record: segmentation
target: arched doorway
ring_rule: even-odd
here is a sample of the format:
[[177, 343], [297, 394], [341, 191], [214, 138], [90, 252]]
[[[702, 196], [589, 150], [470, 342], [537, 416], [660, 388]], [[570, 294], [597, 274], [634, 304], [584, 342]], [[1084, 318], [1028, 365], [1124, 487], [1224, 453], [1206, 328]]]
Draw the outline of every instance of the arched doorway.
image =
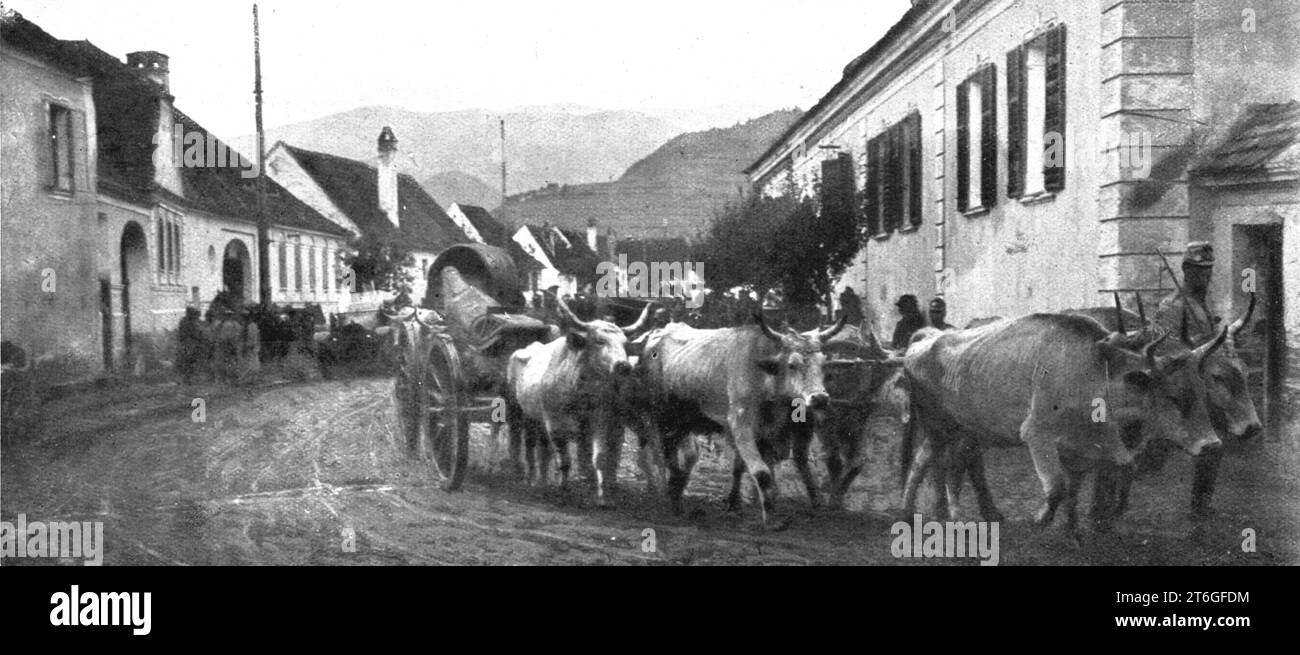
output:
[[240, 298], [247, 300], [248, 283], [251, 278], [251, 258], [247, 246], [240, 240], [234, 239], [227, 244], [224, 251], [222, 263], [222, 283], [224, 288]]
[[128, 367], [132, 366], [134, 361], [133, 334], [133, 323], [138, 323], [146, 313], [147, 293], [149, 286], [149, 259], [145, 231], [139, 223], [133, 221], [126, 224], [121, 237], [119, 250], [121, 294], [120, 310], [122, 314], [123, 364]]

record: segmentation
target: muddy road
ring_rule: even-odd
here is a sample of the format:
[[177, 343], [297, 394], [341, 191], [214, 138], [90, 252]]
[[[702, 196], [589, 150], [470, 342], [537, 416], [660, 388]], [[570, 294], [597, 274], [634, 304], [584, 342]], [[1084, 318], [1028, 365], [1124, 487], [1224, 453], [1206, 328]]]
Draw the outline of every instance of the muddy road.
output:
[[[724, 512], [721, 504], [730, 483], [730, 452], [721, 441], [703, 444], [701, 461], [687, 491], [688, 515], [674, 518], [661, 498], [648, 496], [635, 469], [635, 445], [625, 447], [618, 509], [597, 510], [577, 484], [571, 496], [518, 483], [489, 463], [486, 425], [472, 428], [474, 469], [463, 493], [441, 491], [426, 464], [408, 460], [399, 442], [389, 378], [360, 378], [241, 389], [150, 384], [106, 387], [47, 403], [43, 437], [0, 452], [0, 517], [11, 522], [21, 512], [31, 521], [103, 521], [107, 565], [644, 564], [749, 565], [792, 564], [975, 564], [975, 560], [903, 560], [891, 555], [891, 529], [900, 500], [893, 422], [883, 419], [874, 424], [870, 464], [852, 490], [847, 511], [835, 513], [810, 508], [792, 465], [781, 466], [782, 506], [793, 517], [788, 530], [764, 531], [752, 503], [739, 515]], [[1113, 535], [1086, 534], [1079, 544], [1056, 528], [1038, 531], [1030, 520], [1042, 496], [1026, 450], [989, 452], [990, 483], [1007, 520], [1000, 525], [1000, 564], [1267, 565], [1300, 563], [1300, 484], [1294, 436], [1280, 442], [1234, 447], [1224, 460], [1213, 519], [1197, 525], [1188, 520], [1191, 462], [1175, 456], [1162, 472], [1135, 485], [1133, 506]], [[967, 490], [959, 515], [975, 520], [974, 494]], [[1241, 550], [1245, 529], [1256, 531], [1256, 553]], [[6, 564], [55, 564], [58, 560], [7, 559]], [[206, 415], [196, 423], [194, 398], [202, 398]]]

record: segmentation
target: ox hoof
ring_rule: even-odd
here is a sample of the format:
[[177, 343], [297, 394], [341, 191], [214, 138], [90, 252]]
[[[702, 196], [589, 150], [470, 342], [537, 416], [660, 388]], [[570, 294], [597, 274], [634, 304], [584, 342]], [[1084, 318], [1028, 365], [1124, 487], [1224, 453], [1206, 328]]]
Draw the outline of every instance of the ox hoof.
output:
[[1210, 519], [1216, 516], [1217, 512], [1213, 507], [1206, 504], [1194, 504], [1190, 514], [1191, 518], [1195, 521], [1202, 521]]

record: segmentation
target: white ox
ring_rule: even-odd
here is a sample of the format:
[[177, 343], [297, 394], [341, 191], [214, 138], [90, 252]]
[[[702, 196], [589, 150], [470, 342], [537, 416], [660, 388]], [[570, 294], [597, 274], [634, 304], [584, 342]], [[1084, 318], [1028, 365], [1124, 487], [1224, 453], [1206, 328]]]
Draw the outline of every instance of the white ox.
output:
[[[507, 371], [507, 401], [512, 443], [518, 443], [522, 435], [531, 444], [542, 438], [560, 455], [561, 488], [567, 489], [571, 460], [568, 448], [569, 441], [578, 442], [581, 466], [595, 477], [597, 505], [610, 506], [623, 439], [623, 426], [617, 414], [618, 396], [632, 369], [626, 349], [629, 337], [639, 331], [648, 323], [652, 306], [648, 305], [635, 325], [622, 328], [602, 320], [580, 321], [561, 300], [557, 303], [565, 326], [565, 337], [545, 344], [535, 343], [512, 354]], [[537, 455], [530, 446], [528, 454], [530, 480], [534, 475], [533, 464], [535, 455], [540, 463], [539, 480], [544, 483], [549, 477], [549, 448]]]

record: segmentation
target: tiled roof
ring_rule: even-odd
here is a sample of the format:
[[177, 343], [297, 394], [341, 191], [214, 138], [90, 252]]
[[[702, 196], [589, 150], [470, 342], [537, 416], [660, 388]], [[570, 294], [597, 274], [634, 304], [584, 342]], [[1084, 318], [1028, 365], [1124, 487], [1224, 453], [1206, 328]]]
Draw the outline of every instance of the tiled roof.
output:
[[[161, 101], [172, 99], [167, 91], [115, 57], [87, 41], [58, 40], [19, 15], [3, 23], [3, 37], [6, 44], [40, 56], [68, 70], [91, 78], [96, 118], [98, 192], [141, 204], [150, 204], [156, 196], [182, 206], [251, 222], [257, 221], [256, 181], [243, 178], [240, 167], [193, 167], [180, 169], [184, 195], [178, 195], [156, 184], [153, 159], [155, 128], [159, 121]], [[274, 224], [340, 235], [347, 233], [268, 179], [266, 207]], [[210, 133], [178, 109], [173, 108], [175, 120], [189, 133], [201, 133], [207, 142]]]
[[463, 204], [458, 204], [462, 212], [483, 238], [488, 245], [501, 247], [507, 239], [506, 228], [499, 222], [485, 209], [478, 206]]
[[407, 248], [437, 252], [456, 244], [470, 241], [438, 204], [410, 175], [398, 175], [399, 215], [400, 227], [394, 226], [378, 203], [378, 169], [366, 163], [334, 155], [310, 151], [280, 143], [315, 181], [337, 207], [366, 234], [378, 238], [381, 242], [399, 244]]
[[1293, 100], [1287, 103], [1249, 105], [1220, 142], [1205, 152], [1193, 168], [1192, 175], [1207, 176], [1233, 176], [1283, 171], [1295, 173], [1300, 167], [1300, 102]]
[[588, 279], [596, 275], [596, 268], [602, 259], [587, 246], [584, 235], [571, 231], [563, 230], [554, 226], [538, 226], [530, 225], [526, 227], [533, 237], [542, 248], [544, 253], [558, 271], [566, 275], [571, 275], [580, 279]]

